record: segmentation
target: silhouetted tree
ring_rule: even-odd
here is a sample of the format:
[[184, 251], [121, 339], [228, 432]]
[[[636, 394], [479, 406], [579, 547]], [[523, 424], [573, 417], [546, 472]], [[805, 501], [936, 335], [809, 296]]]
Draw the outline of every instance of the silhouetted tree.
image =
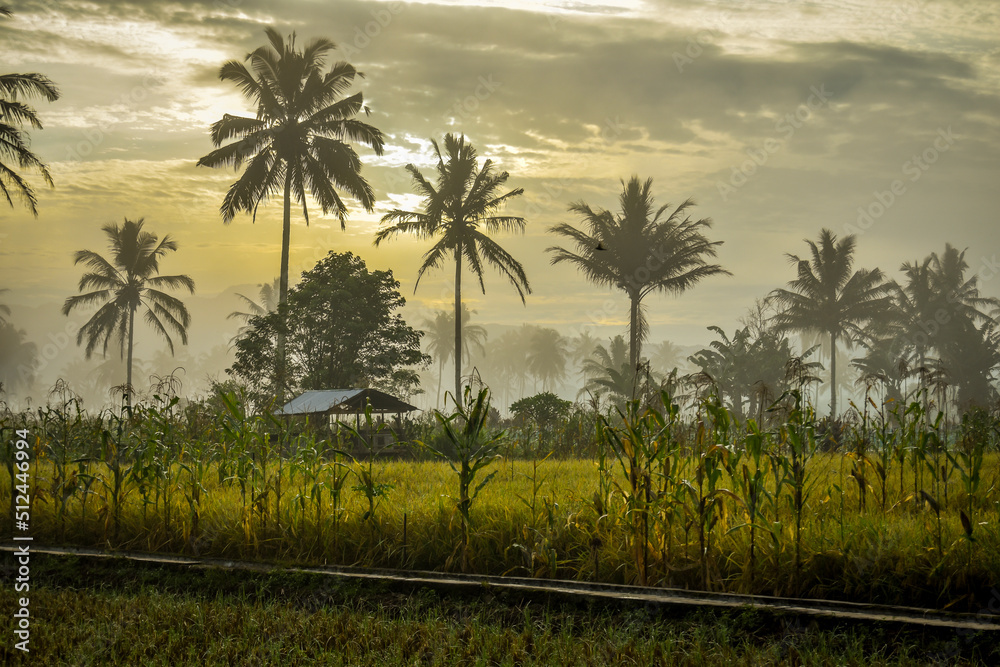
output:
[[695, 204], [690, 198], [663, 219], [669, 204], [654, 210], [654, 199], [651, 193], [652, 178], [642, 182], [634, 175], [623, 187], [619, 200], [620, 211], [617, 215], [605, 210], [595, 210], [583, 202], [573, 203], [568, 209], [582, 216], [586, 230], [580, 230], [568, 224], [555, 225], [549, 231], [572, 240], [576, 247], [575, 252], [556, 246], [546, 249], [553, 254], [552, 263], [568, 262], [574, 265], [593, 283], [622, 290], [628, 296], [630, 304], [629, 331], [629, 362], [634, 379], [637, 373], [642, 343], [648, 332], [643, 301], [651, 292], [683, 293], [705, 277], [729, 273], [716, 264], [708, 264], [705, 258], [714, 257], [720, 241], [710, 242], [702, 231], [711, 227], [711, 219], [692, 220], [685, 213]]
[[[506, 276], [517, 291], [523, 303], [531, 289], [522, 265], [486, 234], [504, 231], [524, 232], [525, 220], [520, 217], [496, 215], [509, 200], [524, 193], [521, 188], [499, 194], [510, 174], [499, 172], [489, 158], [478, 168], [476, 149], [464, 139], [447, 133], [444, 139], [446, 160], [436, 141], [432, 141], [438, 160], [436, 185], [432, 185], [413, 164], [406, 165], [415, 189], [424, 199], [422, 211], [406, 211], [395, 209], [380, 220], [385, 227], [377, 233], [374, 242], [377, 247], [382, 241], [402, 233], [411, 234], [423, 239], [438, 238], [437, 242], [424, 254], [414, 290], [427, 269], [440, 267], [449, 258], [455, 262], [454, 322], [455, 360], [463, 359], [462, 342], [461, 294], [463, 258], [477, 278], [484, 294], [483, 270], [484, 260]], [[461, 397], [461, 363], [455, 363], [455, 398]]]
[[[43, 127], [34, 109], [17, 98], [41, 97], [50, 102], [59, 99], [59, 91], [52, 81], [39, 73], [0, 75], [0, 192], [12, 208], [16, 196], [32, 213], [37, 218], [37, 199], [33, 188], [14, 168], [38, 170], [48, 186], [53, 186], [53, 181], [47, 167], [30, 149], [30, 137], [22, 128], [26, 125], [38, 130]], [[0, 6], [0, 16], [9, 17], [13, 14], [8, 7]]]
[[155, 234], [143, 230], [144, 220], [132, 221], [125, 219], [123, 225], [107, 224], [101, 228], [108, 238], [110, 255], [108, 259], [88, 249], [75, 252], [74, 264], [83, 264], [90, 269], [80, 280], [79, 291], [94, 290], [67, 299], [62, 309], [65, 316], [77, 307], [99, 306], [98, 310], [80, 329], [77, 336], [78, 345], [86, 339], [85, 355], [88, 360], [99, 345], [105, 356], [112, 337], [117, 338], [121, 356], [127, 351], [127, 385], [131, 390], [135, 314], [141, 307], [146, 322], [165, 339], [172, 354], [175, 349], [170, 332], [179, 336], [186, 346], [190, 316], [184, 304], [178, 299], [165, 293], [163, 289], [187, 288], [192, 295], [196, 285], [188, 275], [159, 276], [159, 260], [169, 251], [177, 251], [177, 243], [167, 235], [159, 240]]
[[788, 283], [789, 289], [776, 289], [768, 297], [781, 308], [772, 321], [778, 332], [801, 331], [811, 330], [825, 333], [830, 337], [831, 360], [831, 417], [837, 417], [837, 387], [836, 355], [837, 339], [842, 338], [849, 346], [863, 337], [863, 325], [889, 312], [891, 306], [890, 289], [879, 269], [852, 271], [855, 237], [850, 234], [838, 242], [836, 236], [828, 229], [822, 229], [818, 245], [806, 239], [811, 256], [808, 260], [793, 254], [786, 255], [796, 267], [798, 277]]
[[[348, 141], [359, 142], [369, 146], [381, 156], [385, 139], [379, 130], [354, 118], [360, 111], [365, 110], [362, 93], [342, 97], [360, 73], [347, 62], [336, 62], [326, 74], [323, 70], [327, 54], [337, 46], [323, 37], [309, 42], [302, 51], [296, 50], [294, 33], [286, 40], [271, 27], [265, 29], [269, 44], [250, 53], [243, 62], [231, 60], [220, 68], [219, 79], [233, 82], [256, 107], [256, 117], [225, 115], [211, 127], [211, 139], [216, 149], [198, 160], [199, 166], [245, 168], [241, 177], [229, 188], [220, 210], [224, 223], [230, 223], [238, 212], [251, 213], [255, 219], [258, 206], [280, 192], [284, 203], [278, 303], [283, 305], [287, 298], [292, 199], [300, 204], [308, 226], [307, 190], [319, 204], [324, 214], [336, 214], [344, 230], [347, 208], [336, 188], [357, 199], [368, 212], [373, 210], [375, 198], [372, 188], [361, 175], [361, 160]], [[278, 337], [276, 362], [279, 393], [284, 388], [285, 338]]]
[[272, 283], [259, 284], [258, 302], [245, 295], [237, 293], [236, 296], [246, 304], [248, 312], [234, 311], [228, 315], [226, 319], [238, 319], [245, 325], [237, 332], [237, 336], [245, 332], [246, 326], [253, 317], [266, 315], [276, 311], [279, 304], [280, 278], [275, 278]]
[[567, 344], [565, 338], [554, 329], [538, 327], [531, 337], [529, 346], [526, 352], [528, 367], [531, 373], [542, 382], [542, 392], [549, 392], [558, 386], [566, 376]]
[[[438, 311], [433, 318], [429, 318], [424, 320], [422, 329], [426, 336], [426, 348], [431, 357], [438, 360], [439, 374], [438, 372], [436, 404], [440, 407], [441, 393], [444, 364], [452, 359], [455, 351], [454, 342], [454, 313], [443, 311]], [[487, 331], [481, 326], [468, 323], [472, 314], [463, 302], [462, 309], [463, 362], [467, 364], [471, 360], [472, 349], [474, 345], [481, 353], [485, 353], [485, 342], [487, 338]]]

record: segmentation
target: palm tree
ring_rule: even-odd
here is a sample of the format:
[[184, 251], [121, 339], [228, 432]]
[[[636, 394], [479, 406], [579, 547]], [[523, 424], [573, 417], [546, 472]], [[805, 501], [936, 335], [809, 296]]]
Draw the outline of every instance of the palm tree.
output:
[[36, 344], [28, 341], [26, 332], [15, 327], [11, 322], [0, 320], [0, 393], [4, 392], [11, 393], [29, 388], [34, 381], [37, 368], [38, 352]]
[[837, 417], [837, 339], [842, 338], [849, 346], [863, 337], [862, 325], [887, 315], [892, 304], [890, 296], [891, 285], [886, 283], [879, 269], [852, 271], [856, 237], [850, 234], [838, 242], [836, 237], [829, 229], [821, 229], [819, 244], [806, 240], [811, 252], [811, 259], [803, 259], [793, 254], [785, 255], [797, 267], [797, 279], [788, 282], [789, 289], [775, 289], [768, 297], [782, 309], [774, 317], [775, 330], [779, 333], [794, 331], [816, 331], [828, 334], [830, 341], [831, 417]]
[[[373, 211], [375, 199], [371, 186], [360, 175], [361, 161], [347, 141], [366, 143], [380, 156], [385, 142], [381, 131], [354, 118], [361, 110], [368, 112], [361, 93], [340, 99], [360, 73], [347, 62], [336, 62], [326, 74], [322, 73], [327, 54], [337, 46], [322, 37], [311, 42], [301, 51], [296, 49], [294, 32], [286, 42], [274, 28], [266, 28], [270, 46], [261, 46], [246, 57], [246, 63], [232, 60], [220, 68], [219, 79], [235, 83], [247, 99], [257, 105], [256, 118], [226, 115], [211, 126], [211, 137], [215, 150], [198, 160], [198, 166], [241, 168], [246, 163], [242, 176], [229, 189], [220, 208], [224, 224], [230, 223], [238, 212], [252, 213], [254, 221], [259, 204], [281, 191], [284, 205], [278, 303], [283, 304], [287, 301], [291, 213], [292, 198], [300, 204], [308, 226], [307, 189], [325, 214], [336, 214], [345, 230], [347, 209], [336, 188], [340, 188], [359, 201], [367, 212]], [[279, 392], [284, 387], [285, 337], [279, 333], [276, 368]]]
[[711, 227], [711, 219], [691, 220], [685, 212], [695, 204], [689, 198], [665, 218], [661, 217], [669, 209], [669, 204], [654, 210], [654, 200], [651, 192], [652, 178], [642, 182], [635, 175], [627, 182], [622, 181], [623, 190], [619, 197], [620, 213], [616, 215], [607, 210], [595, 210], [583, 202], [573, 203], [568, 209], [582, 216], [586, 232], [564, 223], [550, 228], [552, 233], [569, 238], [576, 245], [576, 253], [557, 246], [546, 249], [553, 254], [552, 263], [568, 262], [575, 265], [593, 283], [623, 290], [630, 300], [629, 337], [629, 361], [633, 376], [637, 378], [642, 342], [649, 332], [642, 300], [652, 292], [682, 293], [704, 278], [718, 274], [732, 275], [717, 264], [707, 264], [705, 257], [716, 257], [716, 248], [722, 241], [710, 242], [701, 231]]
[[591, 358], [583, 362], [584, 370], [589, 378], [583, 391], [589, 391], [599, 398], [609, 395], [613, 404], [623, 407], [626, 401], [635, 398], [635, 369], [630, 366], [627, 344], [622, 336], [618, 335], [613, 338], [608, 346], [597, 345]]
[[[452, 335], [454, 331], [454, 314], [447, 311], [436, 311], [434, 318], [425, 318], [423, 325], [423, 330], [427, 337], [427, 353], [439, 361], [439, 371], [437, 383], [437, 405], [440, 406], [440, 397], [444, 364], [451, 359], [455, 349]], [[462, 303], [463, 363], [467, 364], [471, 358], [471, 346], [467, 346], [463, 343], [468, 342], [477, 347], [480, 353], [485, 353], [486, 329], [479, 325], [469, 324], [472, 312]]]
[[[9, 317], [11, 313], [10, 307], [5, 304], [0, 304], [0, 326], [1, 326], [7, 323], [7, 317]], [[8, 292], [10, 288], [0, 288], [0, 293]]]
[[587, 371], [583, 368], [583, 364], [592, 357], [598, 344], [598, 339], [591, 334], [590, 330], [582, 330], [571, 342], [571, 356], [573, 360], [581, 366], [580, 372], [585, 386], [589, 378]]
[[566, 378], [567, 340], [553, 328], [536, 327], [531, 337], [526, 356], [529, 369], [534, 376], [542, 381], [542, 392], [551, 391]]
[[[455, 261], [454, 323], [455, 359], [462, 359], [462, 320], [460, 316], [463, 257], [477, 278], [484, 295], [483, 268], [484, 259], [510, 280], [524, 304], [525, 294], [532, 292], [522, 265], [486, 234], [504, 231], [524, 232], [525, 218], [495, 215], [509, 200], [524, 193], [520, 187], [503, 194], [498, 193], [509, 177], [508, 172], [498, 172], [490, 159], [485, 160], [481, 168], [477, 166], [477, 155], [474, 147], [466, 142], [464, 135], [458, 138], [449, 133], [444, 138], [446, 160], [436, 141], [432, 141], [438, 160], [436, 186], [431, 184], [413, 164], [407, 164], [406, 168], [418, 193], [424, 197], [423, 211], [394, 210], [382, 217], [382, 224], [390, 224], [375, 235], [374, 246], [400, 233], [413, 234], [420, 238], [439, 237], [436, 243], [424, 254], [414, 290], [427, 269], [440, 267], [450, 256]], [[461, 396], [461, 364], [455, 363], [455, 399]]]
[[236, 294], [246, 305], [248, 312], [234, 311], [228, 315], [227, 319], [239, 319], [245, 324], [237, 332], [232, 341], [249, 331], [249, 321], [255, 317], [262, 317], [277, 311], [280, 287], [280, 278], [275, 278], [272, 283], [259, 284], [258, 302], [242, 294]]
[[[59, 91], [52, 81], [39, 73], [0, 75], [0, 192], [12, 208], [14, 204], [13, 197], [19, 198], [34, 216], [38, 216], [36, 195], [30, 184], [9, 165], [13, 163], [23, 169], [36, 169], [51, 188], [54, 184], [47, 167], [30, 149], [29, 135], [21, 129], [26, 124], [37, 130], [43, 127], [34, 109], [17, 98], [42, 97], [51, 102], [59, 99]], [[8, 7], [0, 6], [0, 16], [9, 17], [13, 14]]]
[[684, 364], [681, 347], [669, 340], [663, 340], [653, 348], [652, 354], [650, 354], [650, 362], [652, 367], [664, 375], [669, 374], [672, 370], [677, 369]]
[[132, 388], [132, 376], [135, 314], [140, 308], [144, 309], [144, 319], [154, 330], [165, 338], [172, 354], [174, 350], [170, 330], [179, 336], [183, 344], [187, 344], [187, 330], [191, 317], [182, 302], [160, 290], [186, 288], [194, 295], [194, 281], [187, 275], [159, 276], [159, 260], [169, 251], [177, 251], [177, 243], [167, 235], [158, 240], [156, 235], [143, 229], [144, 220], [132, 221], [125, 219], [123, 226], [108, 224], [102, 227], [109, 240], [110, 260], [88, 249], [75, 252], [74, 264], [83, 264], [90, 269], [80, 280], [79, 291], [94, 290], [67, 299], [62, 309], [63, 315], [69, 315], [73, 308], [100, 305], [97, 311], [80, 329], [77, 336], [78, 346], [86, 338], [85, 356], [88, 360], [100, 344], [105, 357], [112, 337], [116, 337], [123, 358], [127, 347], [127, 388]]

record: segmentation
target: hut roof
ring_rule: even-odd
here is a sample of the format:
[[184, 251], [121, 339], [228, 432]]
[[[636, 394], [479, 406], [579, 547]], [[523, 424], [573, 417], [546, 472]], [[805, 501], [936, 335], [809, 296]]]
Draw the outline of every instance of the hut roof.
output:
[[366, 403], [370, 400], [373, 413], [399, 413], [413, 411], [417, 408], [389, 394], [373, 389], [356, 389], [315, 390], [306, 391], [285, 404], [275, 413], [282, 416], [317, 414], [359, 414], [365, 411]]

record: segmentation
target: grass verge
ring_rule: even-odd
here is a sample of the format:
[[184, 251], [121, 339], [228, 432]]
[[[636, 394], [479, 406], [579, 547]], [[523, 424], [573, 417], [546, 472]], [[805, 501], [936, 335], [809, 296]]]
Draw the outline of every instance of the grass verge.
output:
[[[687, 611], [659, 606], [652, 608], [625, 603], [575, 604], [561, 600], [484, 590], [481, 594], [443, 595], [428, 589], [358, 584], [320, 575], [283, 572], [239, 572], [35, 554], [32, 560], [31, 610], [33, 617], [30, 656], [14, 650], [12, 640], [5, 640], [0, 651], [4, 664], [181, 664], [482, 665], [702, 664], [763, 665], [777, 664], [836, 665], [991, 664], [1000, 663], [1000, 649], [991, 635], [963, 635], [954, 631], [904, 628], [890, 624], [851, 624], [745, 610], [733, 612]], [[6, 569], [0, 608], [14, 610], [13, 571]], [[0, 616], [0, 635], [12, 638], [12, 617]]]

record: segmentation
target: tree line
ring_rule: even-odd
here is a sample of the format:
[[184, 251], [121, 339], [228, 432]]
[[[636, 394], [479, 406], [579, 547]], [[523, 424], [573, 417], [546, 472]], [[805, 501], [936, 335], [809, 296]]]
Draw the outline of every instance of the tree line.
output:
[[[416, 368], [438, 361], [438, 395], [445, 360], [454, 359], [454, 396], [461, 396], [469, 346], [482, 346], [486, 333], [472, 325], [463, 302], [463, 275], [470, 272], [485, 295], [485, 267], [497, 270], [524, 301], [533, 289], [521, 263], [491, 237], [499, 233], [524, 233], [526, 219], [504, 213], [506, 205], [524, 193], [522, 188], [507, 189], [508, 173], [480, 155], [464, 135], [446, 134], [440, 145], [434, 137], [435, 173], [431, 179], [410, 163], [405, 168], [422, 203], [418, 210], [393, 210], [382, 217], [374, 246], [406, 234], [431, 242], [416, 275], [416, 287], [428, 270], [454, 270], [454, 308], [424, 323], [430, 355], [421, 350], [421, 332], [408, 326], [395, 311], [405, 303], [391, 272], [369, 272], [359, 256], [331, 253], [290, 288], [288, 269], [293, 202], [309, 225], [309, 197], [346, 227], [348, 198], [373, 212], [376, 199], [354, 145], [364, 145], [380, 156], [386, 147], [383, 132], [358, 118], [368, 111], [362, 92], [347, 94], [361, 73], [344, 61], [325, 66], [334, 43], [320, 37], [299, 48], [294, 33], [287, 38], [267, 27], [267, 44], [220, 67], [219, 78], [236, 86], [256, 110], [253, 116], [226, 115], [210, 127], [214, 149], [196, 164], [240, 173], [225, 195], [219, 212], [226, 225], [242, 212], [255, 217], [259, 206], [277, 198], [283, 205], [280, 271], [267, 303], [240, 315], [246, 324], [237, 337], [233, 376], [280, 401], [295, 389], [356, 385], [392, 386], [404, 394], [416, 390]], [[809, 358], [817, 347], [795, 356], [787, 334], [822, 335], [829, 355], [830, 415], [837, 415], [838, 348], [860, 348], [865, 354], [852, 360], [868, 385], [880, 384], [884, 398], [901, 400], [912, 377], [925, 393], [932, 387], [944, 402], [949, 386], [958, 405], [987, 404], [997, 399], [993, 374], [1000, 365], [999, 300], [982, 296], [962, 252], [953, 247], [901, 267], [903, 278], [896, 282], [878, 269], [854, 268], [856, 237], [823, 230], [804, 255], [787, 254], [796, 276], [767, 296], [755, 321], [729, 335], [713, 326], [717, 341], [688, 359], [698, 371], [685, 381], [711, 387], [740, 415], [753, 414], [793, 377], [813, 381], [823, 364]], [[648, 297], [654, 293], [680, 295], [708, 277], [732, 275], [714, 260], [721, 241], [709, 238], [712, 220], [692, 218], [693, 201], [657, 206], [650, 179], [622, 179], [617, 211], [598, 209], [580, 200], [567, 206], [579, 223], [559, 223], [547, 231], [567, 244], [547, 247], [552, 264], [569, 263], [590, 283], [622, 292], [629, 306], [628, 340], [616, 338], [581, 357], [585, 389], [598, 396], [633, 397], [654, 378], [642, 348], [649, 335]], [[175, 338], [186, 344], [190, 314], [171, 290], [194, 291], [194, 280], [187, 275], [160, 275], [159, 261], [178, 248], [175, 240], [145, 230], [143, 219], [104, 226], [109, 254], [81, 249], [73, 260], [88, 269], [62, 309], [98, 308], [76, 336], [87, 356], [114, 343], [127, 365], [125, 387], [132, 386], [132, 353], [136, 313], [173, 348]], [[0, 188], [13, 207], [12, 190], [37, 217], [35, 191], [8, 163], [38, 171], [51, 184], [46, 166], [30, 150], [24, 124], [41, 130], [36, 114], [17, 97], [59, 98], [54, 84], [39, 74], [0, 76], [0, 134], [7, 140], [0, 154]], [[555, 330], [539, 328], [524, 353], [531, 373], [547, 392], [564, 379], [567, 343]], [[655, 380], [659, 386], [678, 380], [663, 374]], [[451, 328], [448, 345], [442, 327]]]

